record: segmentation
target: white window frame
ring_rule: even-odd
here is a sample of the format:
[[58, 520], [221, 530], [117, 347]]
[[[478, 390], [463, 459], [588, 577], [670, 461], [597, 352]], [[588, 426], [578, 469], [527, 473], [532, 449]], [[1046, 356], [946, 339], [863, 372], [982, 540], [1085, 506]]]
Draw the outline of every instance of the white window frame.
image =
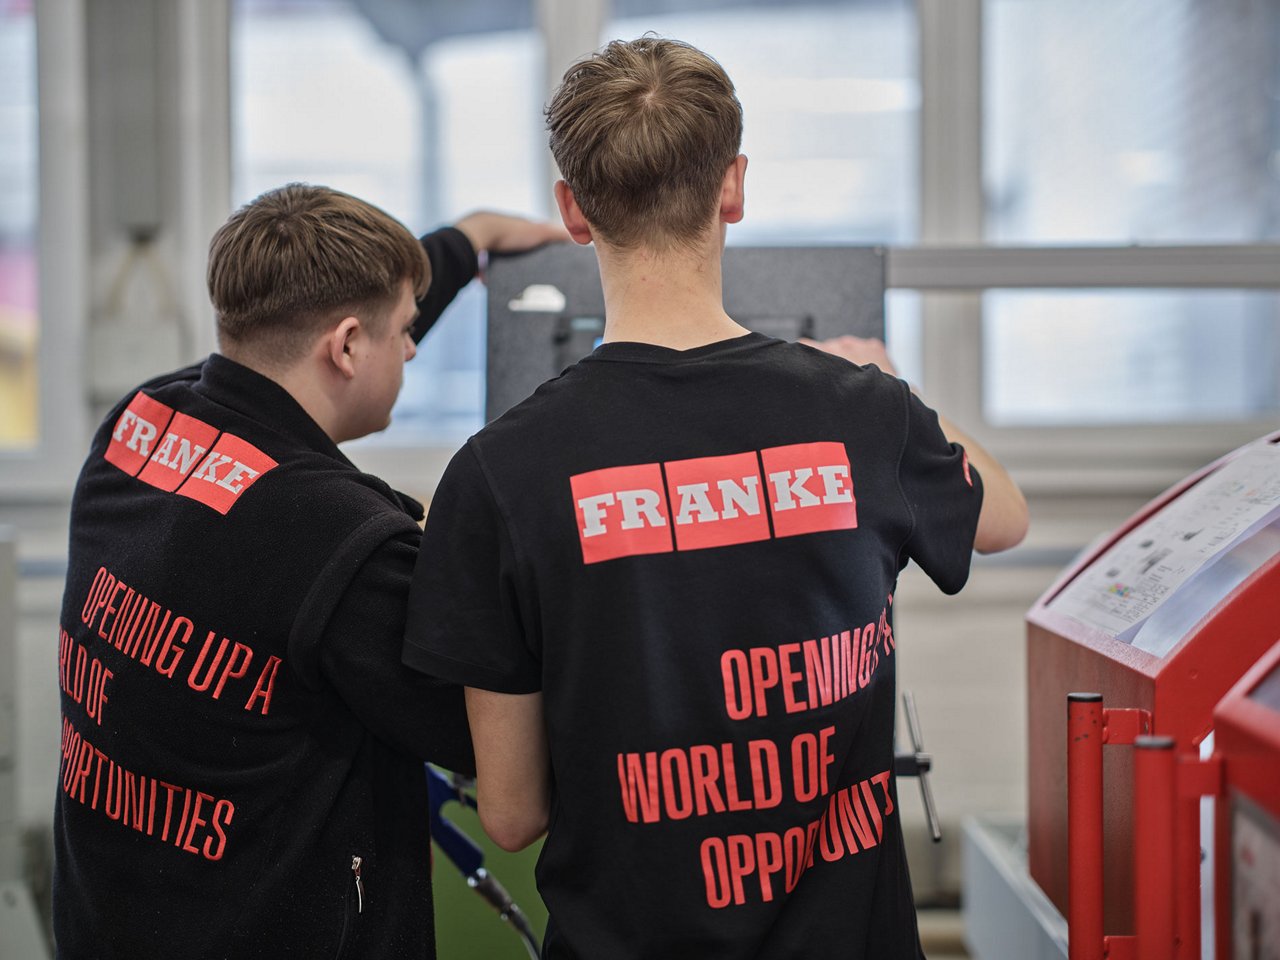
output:
[[36, 28], [39, 180], [37, 250], [39, 278], [37, 378], [38, 386], [38, 438], [33, 448], [0, 451], [0, 491], [9, 501], [43, 501], [67, 497], [83, 457], [88, 434], [88, 411], [84, 391], [79, 387], [83, 379], [84, 320], [88, 312], [88, 166], [85, 34], [83, 0], [44, 0], [34, 5]]
[[[38, 211], [38, 436], [32, 449], [0, 451], [0, 494], [8, 503], [59, 504], [69, 499], [97, 419], [91, 403], [93, 305], [109, 282], [94, 255], [94, 204], [104, 205], [104, 177], [91, 175], [90, 156], [106, 147], [93, 139], [104, 126], [91, 118], [89, 0], [42, 0], [34, 5], [36, 24], [39, 182]], [[205, 262], [210, 235], [227, 216], [230, 177], [227, 0], [172, 0], [164, 50], [162, 88], [168, 139], [161, 147], [167, 181], [164, 257], [174, 273], [182, 322], [187, 326], [188, 362], [213, 349], [213, 314], [205, 292]]]
[[919, 17], [922, 101], [921, 160], [921, 246], [887, 251], [887, 287], [923, 292], [923, 377], [928, 400], [960, 423], [1007, 465], [1029, 494], [1095, 493], [1152, 495], [1214, 457], [1280, 426], [1279, 418], [1246, 418], [1214, 423], [1040, 427], [995, 427], [984, 420], [982, 292], [1001, 289], [1280, 289], [1280, 244], [1228, 244], [1209, 246], [1000, 246], [985, 244], [982, 172], [983, 110], [983, 0], [916, 0]]

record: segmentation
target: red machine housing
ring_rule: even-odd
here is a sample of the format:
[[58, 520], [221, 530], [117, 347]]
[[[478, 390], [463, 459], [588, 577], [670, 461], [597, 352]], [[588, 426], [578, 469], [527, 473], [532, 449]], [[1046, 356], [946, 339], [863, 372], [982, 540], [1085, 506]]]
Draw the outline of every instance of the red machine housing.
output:
[[[1029, 864], [1031, 875], [1063, 913], [1068, 916], [1067, 697], [1072, 692], [1100, 693], [1107, 708], [1130, 711], [1130, 722], [1141, 725], [1112, 741], [1132, 743], [1136, 733], [1172, 737], [1177, 754], [1198, 757], [1200, 744], [1212, 729], [1215, 704], [1280, 636], [1280, 555], [1272, 556], [1216, 603], [1162, 656], [1153, 655], [1052, 608], [1054, 599], [1125, 536], [1246, 451], [1260, 445], [1280, 442], [1279, 432], [1231, 453], [1164, 492], [1078, 560], [1037, 602], [1027, 615], [1029, 746]], [[1134, 931], [1133, 749], [1115, 745], [1104, 752], [1103, 829], [1104, 934], [1127, 935]], [[1199, 863], [1200, 855], [1198, 798], [1179, 800], [1175, 820], [1179, 957], [1197, 957], [1200, 939]], [[1143, 715], [1132, 711], [1148, 711], [1152, 722], [1147, 724]]]
[[[1225, 796], [1217, 802], [1215, 834], [1215, 877], [1216, 957], [1223, 958], [1265, 955], [1258, 948], [1269, 943], [1273, 949], [1280, 934], [1275, 925], [1280, 914], [1280, 881], [1273, 865], [1280, 861], [1280, 642], [1236, 685], [1215, 710], [1215, 755], [1222, 757]], [[1248, 942], [1235, 944], [1236, 935], [1249, 938]]]

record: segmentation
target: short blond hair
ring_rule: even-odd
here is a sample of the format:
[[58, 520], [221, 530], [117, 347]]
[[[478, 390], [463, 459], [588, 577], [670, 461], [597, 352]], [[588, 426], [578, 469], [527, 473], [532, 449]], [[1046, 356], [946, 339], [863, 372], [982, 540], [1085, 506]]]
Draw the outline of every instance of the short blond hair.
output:
[[406, 279], [420, 298], [430, 283], [430, 264], [420, 243], [402, 223], [372, 204], [328, 187], [292, 183], [265, 193], [235, 212], [215, 234], [210, 245], [207, 276], [208, 290], [217, 315], [219, 339], [282, 363], [299, 357], [312, 337], [346, 315], [357, 314], [375, 328], [396, 304]]
[[705, 232], [717, 207], [725, 172], [740, 150], [743, 115], [730, 78], [713, 58], [683, 42], [648, 35], [632, 41], [615, 41], [569, 68], [546, 110], [551, 151], [584, 216], [608, 243], [624, 248], [639, 246], [661, 249], [695, 243]]

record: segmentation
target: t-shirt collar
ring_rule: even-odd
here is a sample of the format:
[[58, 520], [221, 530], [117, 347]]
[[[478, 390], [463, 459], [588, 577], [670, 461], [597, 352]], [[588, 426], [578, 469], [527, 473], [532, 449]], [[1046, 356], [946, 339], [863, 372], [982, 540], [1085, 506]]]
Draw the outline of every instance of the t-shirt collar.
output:
[[590, 359], [610, 361], [674, 364], [703, 360], [714, 357], [720, 357], [742, 350], [772, 342], [773, 338], [754, 332], [684, 350], [679, 350], [655, 344], [629, 341], [615, 341], [601, 344], [589, 355]]

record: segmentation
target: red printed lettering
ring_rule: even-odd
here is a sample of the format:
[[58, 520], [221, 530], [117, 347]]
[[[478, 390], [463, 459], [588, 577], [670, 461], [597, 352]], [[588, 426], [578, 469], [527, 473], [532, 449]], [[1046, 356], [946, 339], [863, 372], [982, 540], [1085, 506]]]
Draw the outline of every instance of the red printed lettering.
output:
[[282, 661], [278, 656], [270, 655], [244, 708], [247, 711], [252, 710], [258, 700], [262, 700], [261, 714], [265, 716], [269, 711], [278, 668]]
[[782, 800], [782, 780], [776, 745], [771, 740], [750, 740], [745, 746], [750, 780], [745, 793], [738, 779], [734, 744], [696, 745], [689, 748], [671, 748], [661, 752], [617, 754], [617, 769], [623, 813], [630, 823], [654, 823], [664, 818], [676, 820], [716, 813], [776, 807]]
[[667, 462], [663, 464], [669, 501], [675, 509], [675, 529], [676, 545], [679, 550], [700, 549], [770, 539], [768, 515], [762, 508], [761, 481], [756, 453], [750, 453]]
[[278, 465], [276, 461], [247, 441], [228, 433], [223, 433], [200, 465], [175, 492], [202, 503], [225, 515], [245, 492], [265, 474]]
[[174, 412], [171, 408], [139, 391], [118, 418], [104, 455], [106, 460], [131, 476], [135, 476], [151, 456], [153, 443], [162, 430], [166, 428]]
[[600, 469], [570, 476], [570, 487], [584, 563], [595, 563], [629, 556], [722, 547], [767, 539], [858, 527], [851, 464], [844, 444], [836, 442], [815, 442], [726, 455]]
[[584, 563], [590, 564], [627, 556], [669, 552], [673, 549], [667, 509], [662, 493], [663, 485], [660, 465], [656, 464], [609, 468], [573, 476], [570, 481]]
[[200, 459], [210, 448], [219, 432], [216, 428], [184, 413], [177, 412], [167, 427], [166, 434], [137, 478], [168, 493], [175, 491], [189, 474]]
[[761, 458], [771, 491], [770, 503], [775, 537], [784, 537], [833, 530], [857, 528], [856, 505], [848, 455], [842, 443], [820, 442], [769, 448], [761, 451]]
[[772, 709], [793, 713], [825, 707], [844, 699], [869, 685], [881, 661], [879, 650], [884, 647], [886, 656], [894, 650], [886, 610], [881, 612], [879, 627], [874, 621], [861, 628], [806, 641], [785, 643], [778, 646], [726, 650], [720, 657], [720, 668], [726, 714], [732, 720], [744, 720], [754, 716], [763, 717], [769, 714], [771, 697], [775, 702]]

